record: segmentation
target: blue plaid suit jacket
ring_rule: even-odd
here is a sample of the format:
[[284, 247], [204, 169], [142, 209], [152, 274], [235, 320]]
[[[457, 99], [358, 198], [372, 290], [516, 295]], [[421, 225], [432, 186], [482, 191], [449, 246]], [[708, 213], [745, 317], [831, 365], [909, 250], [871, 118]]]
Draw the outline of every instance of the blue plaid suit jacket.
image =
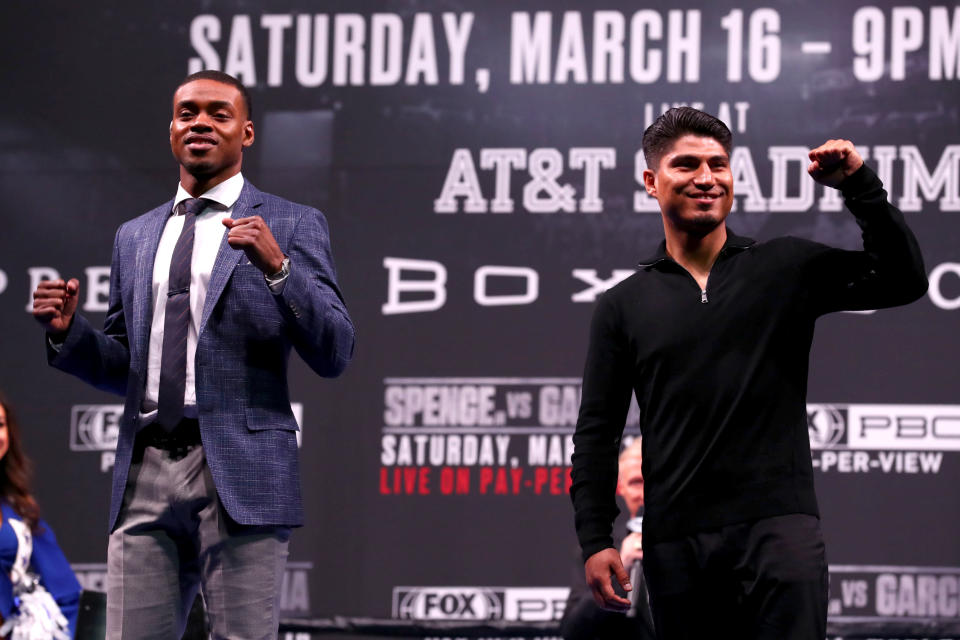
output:
[[[246, 181], [231, 217], [261, 216], [291, 262], [291, 272], [280, 295], [272, 295], [259, 269], [248, 261], [244, 252], [230, 248], [224, 234], [211, 276], [201, 320], [195, 361], [197, 404], [202, 441], [218, 494], [229, 515], [240, 524], [300, 526], [303, 518], [295, 424], [288, 393], [287, 366], [291, 346], [321, 377], [339, 376], [353, 355], [354, 330], [337, 283], [326, 220], [319, 211], [260, 191]], [[116, 234], [113, 250], [108, 311], [102, 331], [94, 328], [80, 313], [76, 314], [59, 353], [48, 347], [49, 363], [101, 389], [126, 396], [113, 473], [110, 528], [114, 528], [123, 497], [145, 389], [149, 337], [153, 311], [152, 278], [157, 247], [173, 201], [123, 224]]]

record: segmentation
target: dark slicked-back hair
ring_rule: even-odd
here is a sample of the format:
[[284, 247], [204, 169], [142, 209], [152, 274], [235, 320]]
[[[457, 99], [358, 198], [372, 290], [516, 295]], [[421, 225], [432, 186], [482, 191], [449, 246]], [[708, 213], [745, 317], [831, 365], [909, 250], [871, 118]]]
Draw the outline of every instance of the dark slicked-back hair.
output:
[[655, 171], [662, 157], [677, 139], [685, 135], [693, 135], [713, 138], [718, 141], [730, 156], [732, 149], [732, 134], [726, 125], [714, 116], [690, 107], [678, 107], [667, 110], [649, 126], [644, 133], [642, 141], [642, 148], [648, 168]]
[[241, 94], [247, 113], [247, 119], [252, 121], [252, 102], [249, 93], [244, 85], [238, 80], [232, 76], [221, 71], [213, 70], [203, 70], [189, 75], [178, 84], [174, 91], [187, 84], [196, 80], [211, 80], [235, 87]]

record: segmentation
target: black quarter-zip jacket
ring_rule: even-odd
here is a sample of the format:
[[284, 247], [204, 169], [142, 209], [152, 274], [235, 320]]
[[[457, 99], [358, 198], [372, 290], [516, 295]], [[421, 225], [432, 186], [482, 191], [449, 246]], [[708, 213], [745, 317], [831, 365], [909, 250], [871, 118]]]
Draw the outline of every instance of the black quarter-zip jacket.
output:
[[845, 251], [791, 236], [758, 243], [727, 231], [727, 239], [712, 268], [704, 292], [686, 270], [667, 256], [665, 244], [631, 276], [599, 297], [592, 322], [579, 417], [574, 438], [572, 498], [578, 535], [584, 558], [612, 545], [611, 524], [616, 516], [617, 457], [631, 393], [635, 393], [641, 413], [646, 510], [643, 535], [647, 544], [754, 519], [794, 513], [818, 515], [806, 417], [806, 396], [809, 354], [816, 318], [831, 311], [882, 308], [905, 304], [922, 296], [928, 286], [918, 244], [874, 172], [865, 165], [840, 185], [846, 205], [862, 228], [864, 251]]

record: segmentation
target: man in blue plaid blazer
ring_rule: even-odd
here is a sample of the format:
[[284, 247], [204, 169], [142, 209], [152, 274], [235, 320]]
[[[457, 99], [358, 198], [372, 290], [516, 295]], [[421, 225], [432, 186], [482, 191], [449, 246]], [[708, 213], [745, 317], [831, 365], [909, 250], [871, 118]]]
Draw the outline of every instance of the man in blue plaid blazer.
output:
[[176, 199], [122, 225], [116, 234], [112, 260], [109, 309], [102, 332], [77, 313], [78, 280], [43, 282], [35, 292], [34, 315], [46, 330], [49, 364], [126, 398], [113, 477], [108, 555], [108, 638], [179, 638], [198, 586], [202, 592], [215, 637], [271, 638], [277, 634], [278, 600], [290, 529], [303, 523], [295, 422], [288, 395], [287, 362], [291, 346], [321, 377], [339, 376], [353, 355], [354, 330], [337, 283], [326, 221], [319, 211], [259, 191], [240, 174], [243, 150], [255, 139], [248, 94], [242, 84], [221, 72], [205, 71], [187, 77], [174, 94], [170, 146], [181, 167]]

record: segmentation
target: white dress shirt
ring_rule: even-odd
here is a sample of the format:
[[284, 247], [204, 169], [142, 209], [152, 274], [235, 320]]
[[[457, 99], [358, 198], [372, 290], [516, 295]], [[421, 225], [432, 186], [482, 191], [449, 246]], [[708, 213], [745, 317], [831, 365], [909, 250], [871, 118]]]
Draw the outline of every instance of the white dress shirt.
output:
[[[194, 365], [200, 322], [212, 271], [223, 236], [227, 229], [221, 221], [231, 216], [244, 184], [242, 174], [238, 173], [199, 196], [217, 203], [204, 209], [197, 217], [191, 267], [190, 296], [190, 322], [187, 335], [186, 379], [184, 399], [184, 416], [191, 418], [197, 418]], [[158, 247], [154, 264], [152, 288], [153, 314], [148, 351], [146, 391], [141, 416], [141, 424], [151, 423], [156, 419], [167, 292], [171, 257], [183, 226], [184, 216], [178, 215], [180, 203], [192, 197], [180, 184], [177, 191], [171, 215], [164, 228]]]

